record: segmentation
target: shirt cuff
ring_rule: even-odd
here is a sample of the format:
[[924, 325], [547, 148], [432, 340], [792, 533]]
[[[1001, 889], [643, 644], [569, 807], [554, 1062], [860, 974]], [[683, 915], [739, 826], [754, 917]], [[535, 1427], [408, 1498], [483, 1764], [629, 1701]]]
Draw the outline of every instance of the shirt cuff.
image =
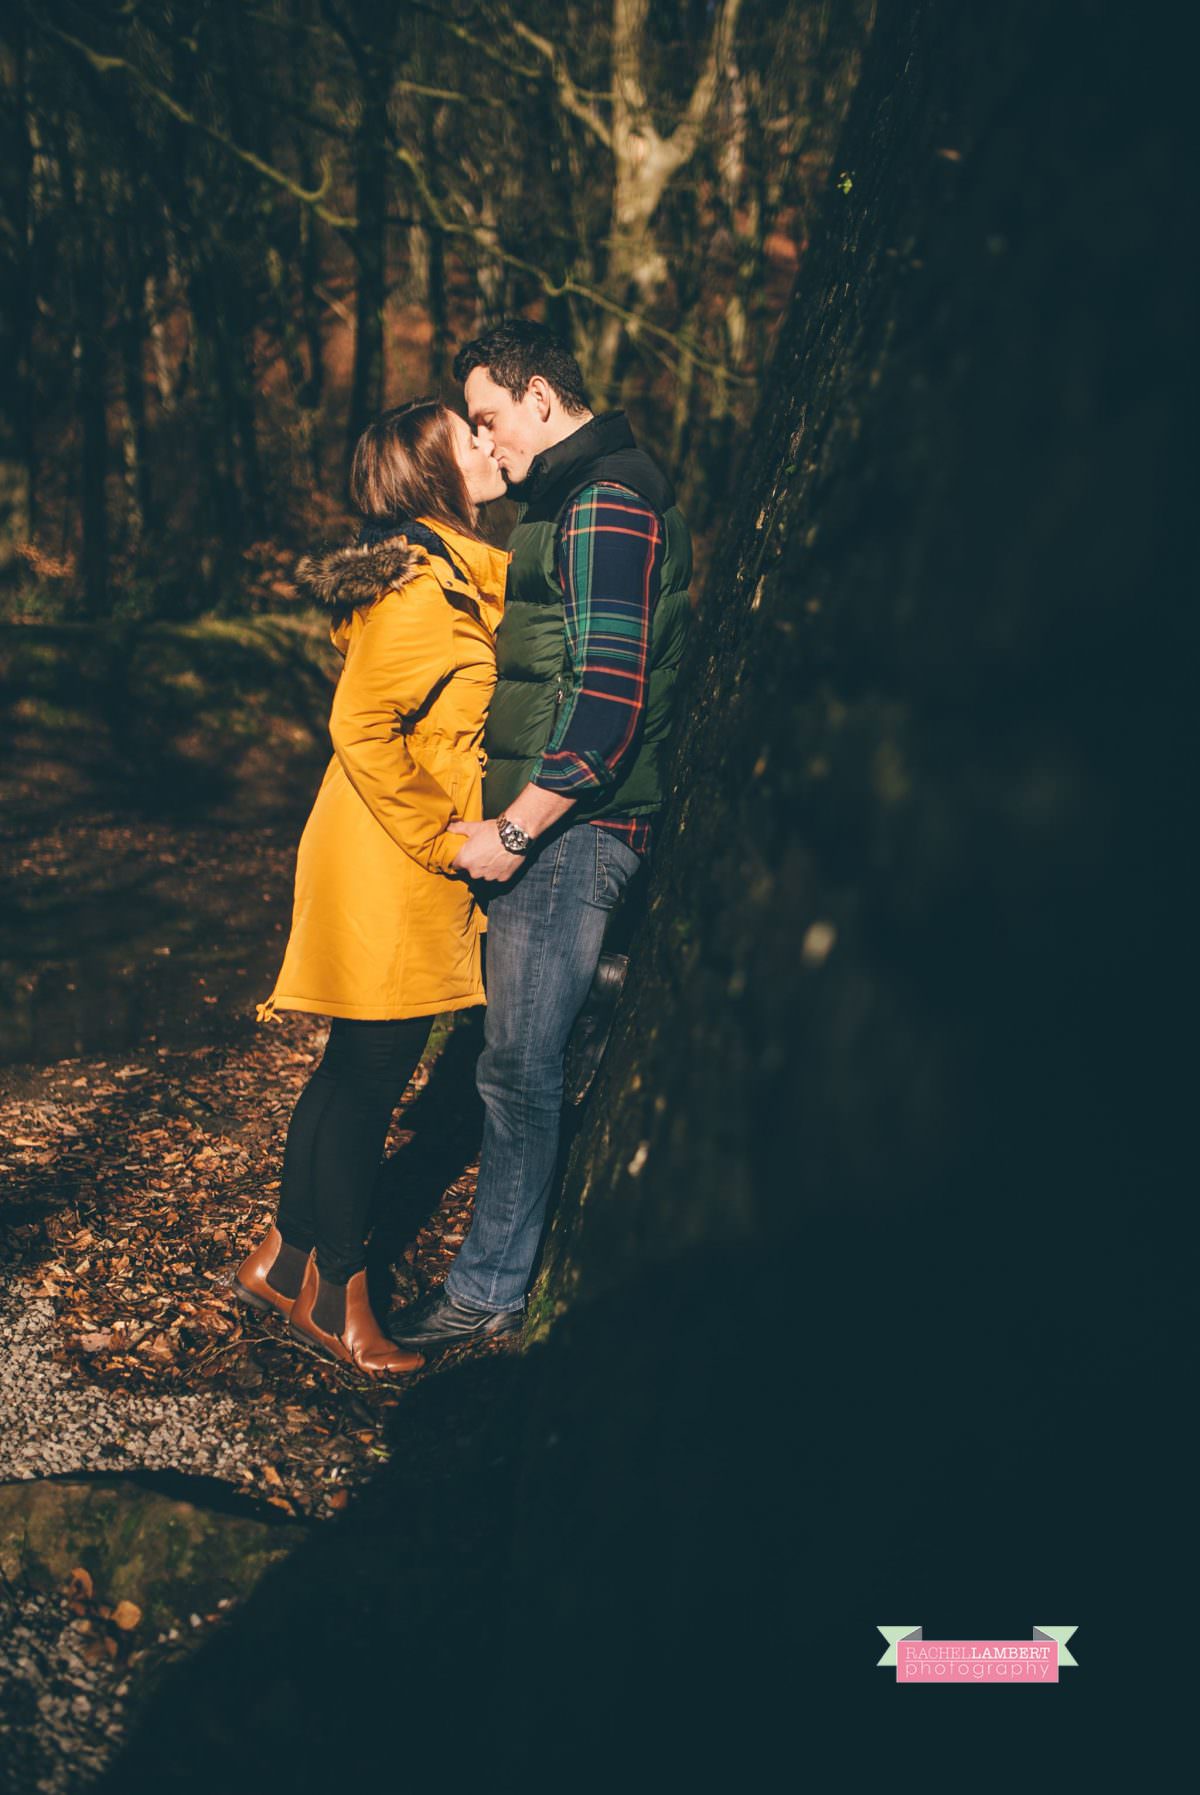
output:
[[531, 775], [531, 782], [542, 789], [564, 795], [569, 795], [582, 790], [603, 790], [615, 784], [615, 775], [600, 754], [559, 751], [545, 756]]

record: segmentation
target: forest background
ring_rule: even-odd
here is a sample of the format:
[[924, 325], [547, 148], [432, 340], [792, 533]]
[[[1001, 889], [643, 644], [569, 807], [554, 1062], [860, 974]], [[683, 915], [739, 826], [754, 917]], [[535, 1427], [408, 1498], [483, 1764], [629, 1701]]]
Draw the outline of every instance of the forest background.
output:
[[0, 444], [0, 618], [11, 621], [182, 619], [294, 608], [288, 572], [295, 550], [340, 527], [347, 451], [373, 413], [418, 391], [447, 394], [455, 344], [507, 313], [538, 316], [568, 336], [585, 368], [596, 409], [625, 406], [643, 443], [671, 469], [699, 539], [701, 579], [829, 164], [873, 10], [870, 0], [578, 0], [439, 0], [199, 0], [77, 4], [16, 4], [4, 28], [0, 364], [8, 391]]

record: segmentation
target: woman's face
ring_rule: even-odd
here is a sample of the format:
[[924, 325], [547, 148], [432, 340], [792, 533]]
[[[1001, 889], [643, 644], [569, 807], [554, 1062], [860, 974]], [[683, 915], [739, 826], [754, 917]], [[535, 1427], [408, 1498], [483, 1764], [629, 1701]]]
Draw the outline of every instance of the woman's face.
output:
[[483, 505], [505, 495], [507, 488], [504, 477], [489, 449], [480, 445], [466, 422], [457, 413], [451, 413], [455, 458], [463, 476], [469, 498], [475, 505]]

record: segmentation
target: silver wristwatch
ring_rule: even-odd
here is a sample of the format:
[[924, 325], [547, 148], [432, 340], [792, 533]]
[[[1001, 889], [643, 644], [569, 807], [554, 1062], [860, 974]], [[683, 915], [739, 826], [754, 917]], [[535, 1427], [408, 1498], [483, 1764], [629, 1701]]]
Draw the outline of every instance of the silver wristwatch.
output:
[[532, 837], [506, 816], [501, 816], [498, 820], [498, 832], [501, 843], [506, 850], [515, 855], [526, 855], [532, 846]]

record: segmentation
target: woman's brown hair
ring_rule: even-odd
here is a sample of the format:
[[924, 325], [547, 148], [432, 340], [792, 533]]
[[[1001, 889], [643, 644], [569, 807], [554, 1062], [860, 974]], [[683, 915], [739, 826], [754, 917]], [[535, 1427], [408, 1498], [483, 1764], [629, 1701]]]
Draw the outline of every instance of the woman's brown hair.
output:
[[350, 495], [355, 508], [366, 518], [380, 523], [392, 519], [429, 517], [480, 541], [476, 507], [470, 498], [455, 453], [450, 411], [437, 397], [422, 397], [388, 410], [366, 428], [355, 447], [350, 476]]

